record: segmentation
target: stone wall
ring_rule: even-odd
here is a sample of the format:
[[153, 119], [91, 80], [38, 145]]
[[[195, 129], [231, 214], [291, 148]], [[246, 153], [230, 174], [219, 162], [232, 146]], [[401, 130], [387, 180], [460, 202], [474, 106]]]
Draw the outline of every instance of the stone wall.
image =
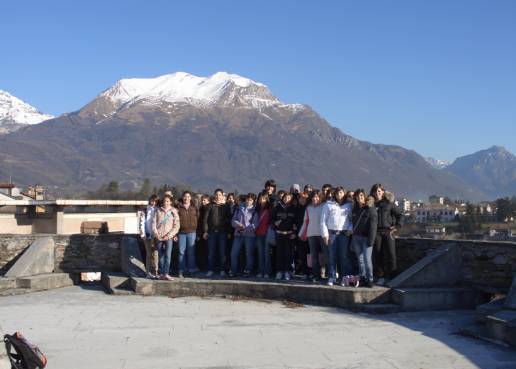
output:
[[[55, 272], [104, 271], [120, 271], [120, 246], [122, 235], [118, 234], [98, 235], [86, 235], [79, 234], [75, 235], [51, 235], [55, 243]], [[4, 274], [27, 247], [38, 237], [47, 237], [50, 235], [22, 235], [0, 234], [0, 274]], [[135, 235], [123, 235], [131, 237], [139, 237]]]
[[516, 243], [512, 242], [501, 242], [458, 240], [443, 240], [408, 238], [397, 238], [397, 245], [398, 261], [400, 270], [404, 270], [443, 244], [447, 244], [452, 243], [458, 245], [461, 249], [462, 260], [461, 273], [461, 283], [467, 285], [472, 285], [493, 292], [507, 292], [511, 284], [513, 277], [516, 272]]

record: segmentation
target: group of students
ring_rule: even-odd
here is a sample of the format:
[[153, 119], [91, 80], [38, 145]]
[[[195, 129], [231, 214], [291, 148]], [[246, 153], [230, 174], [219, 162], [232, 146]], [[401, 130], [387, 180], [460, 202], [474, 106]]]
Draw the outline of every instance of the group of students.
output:
[[287, 191], [276, 191], [275, 180], [268, 180], [260, 194], [248, 193], [237, 201], [234, 194], [224, 194], [223, 190], [216, 189], [212, 197], [202, 195], [199, 206], [194, 205], [191, 192], [184, 192], [180, 201], [175, 203], [171, 193], [165, 193], [161, 199], [154, 195], [150, 197], [148, 205], [141, 218], [141, 234], [146, 247], [146, 266], [148, 277], [171, 280], [172, 251], [175, 243], [178, 249], [177, 270], [180, 279], [186, 274], [197, 276], [201, 269], [207, 270], [206, 277], [212, 277], [217, 273], [222, 277], [242, 277], [270, 278], [275, 276], [276, 280], [291, 280], [294, 272], [302, 275], [304, 279], [316, 283], [325, 277], [327, 285], [358, 286], [372, 287], [376, 284], [382, 285], [395, 276], [397, 265], [394, 233], [401, 225], [402, 214], [394, 203], [392, 195], [380, 184], [373, 185], [368, 195], [363, 188], [348, 192], [341, 186], [324, 185], [320, 191], [307, 184], [303, 190], [296, 184]]

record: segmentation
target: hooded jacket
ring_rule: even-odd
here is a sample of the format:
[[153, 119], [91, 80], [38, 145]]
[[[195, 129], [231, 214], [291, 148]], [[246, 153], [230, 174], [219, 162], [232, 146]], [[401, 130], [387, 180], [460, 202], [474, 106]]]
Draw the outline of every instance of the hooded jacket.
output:
[[[259, 218], [255, 206], [249, 208], [244, 204], [237, 207], [232, 218], [231, 224], [235, 229], [234, 236], [256, 237], [256, 230], [258, 226], [258, 222]], [[240, 229], [241, 226], [244, 229]]]
[[385, 192], [384, 197], [381, 201], [375, 203], [375, 205], [378, 217], [378, 230], [382, 231], [391, 229], [391, 227], [400, 228], [401, 226], [402, 213], [394, 203], [394, 194], [389, 192]]
[[374, 197], [370, 196], [366, 199], [366, 204], [361, 208], [357, 203], [353, 208], [352, 216], [353, 222], [353, 235], [364, 237], [368, 238], [368, 245], [373, 246], [376, 237], [378, 222], [378, 217], [374, 202]]
[[278, 231], [283, 232], [292, 232], [296, 230], [296, 222], [295, 224], [296, 216], [296, 208], [292, 205], [286, 206], [281, 200], [275, 208], [273, 212], [271, 223], [273, 224], [273, 228]]

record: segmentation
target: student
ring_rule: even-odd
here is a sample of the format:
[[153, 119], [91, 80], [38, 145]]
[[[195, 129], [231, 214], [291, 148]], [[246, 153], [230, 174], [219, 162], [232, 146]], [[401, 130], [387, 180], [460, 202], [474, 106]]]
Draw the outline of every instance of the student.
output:
[[256, 243], [258, 251], [258, 271], [257, 278], [266, 278], [268, 279], [271, 273], [271, 265], [270, 244], [267, 243], [267, 233], [269, 229], [272, 212], [272, 205], [269, 201], [269, 197], [266, 193], [262, 192], [258, 197], [256, 208], [256, 211], [258, 215], [258, 222], [256, 232]]
[[277, 204], [279, 196], [276, 193], [277, 186], [276, 185], [275, 181], [272, 179], [265, 181], [263, 192], [267, 194], [269, 199], [269, 202], [274, 206]]
[[172, 197], [164, 194], [161, 207], [156, 210], [152, 225], [153, 234], [157, 242], [156, 246], [159, 254], [159, 266], [160, 278], [164, 280], [173, 280], [169, 273], [170, 272], [172, 249], [173, 245], [172, 241], [176, 236], [180, 227], [179, 217], [176, 209], [172, 207]]
[[140, 220], [140, 234], [144, 242], [146, 251], [146, 267], [147, 277], [151, 279], [156, 279], [158, 276], [158, 252], [154, 244], [152, 229], [152, 222], [154, 218], [157, 204], [159, 199], [157, 195], [154, 194], [149, 197], [146, 209], [141, 213]]
[[364, 189], [359, 189], [354, 192], [354, 204], [352, 213], [353, 225], [352, 248], [357, 256], [359, 268], [359, 274], [363, 285], [370, 288], [374, 286], [373, 273], [372, 253], [376, 237], [378, 216], [374, 204], [375, 200], [373, 196], [366, 197]]
[[276, 232], [276, 280], [280, 280], [283, 278], [287, 281], [291, 279], [292, 249], [292, 245], [293, 241], [296, 237], [295, 210], [292, 205], [293, 195], [290, 193], [284, 193], [283, 197], [275, 209], [272, 218], [272, 223]]
[[208, 255], [208, 245], [207, 241], [203, 237], [203, 224], [204, 216], [210, 203], [210, 195], [201, 195], [200, 201], [197, 232], [197, 244], [196, 248], [197, 264], [198, 268], [202, 271], [206, 271], [208, 267], [207, 265]]
[[313, 186], [310, 184], [306, 184], [304, 187], [303, 192], [307, 194], [308, 194], [309, 198], [310, 196], [314, 190]]
[[299, 236], [301, 239], [305, 237], [307, 238], [310, 252], [310, 258], [312, 266], [312, 282], [316, 283], [320, 280], [321, 276], [320, 264], [319, 259], [319, 255], [323, 250], [322, 240], [320, 228], [320, 220], [322, 209], [320, 191], [314, 189], [308, 199], [308, 205], [304, 214], [303, 223], [299, 232]]
[[256, 195], [253, 193], [249, 193], [245, 198], [245, 200], [237, 208], [232, 218], [231, 224], [234, 229], [234, 238], [231, 253], [231, 266], [230, 277], [236, 276], [238, 269], [238, 261], [242, 245], [245, 245], [246, 265], [244, 272], [244, 277], [250, 277], [253, 270], [254, 256], [254, 248], [256, 235], [256, 231], [258, 224], [258, 215], [256, 211], [255, 203]]
[[[351, 203], [345, 201], [345, 192], [344, 188], [339, 186], [334, 189], [333, 194], [333, 199], [326, 202], [322, 209], [320, 222], [321, 234], [324, 244], [328, 246], [328, 262], [329, 276], [327, 284], [331, 287], [336, 281], [336, 267], [338, 262], [342, 277], [351, 273], [351, 265], [349, 255], [350, 238], [352, 230], [351, 212], [352, 213]], [[343, 277], [340, 284], [345, 286], [345, 280]]]
[[[309, 271], [307, 259], [309, 247], [308, 242], [306, 235], [299, 233], [295, 241], [297, 268], [296, 270], [302, 275], [304, 280], [307, 281], [309, 280]], [[307, 193], [299, 193], [296, 206], [296, 227], [298, 230], [302, 228], [307, 207], [308, 197]]]
[[[199, 271], [196, 265], [196, 255], [195, 251], [196, 239], [196, 233], [199, 214], [198, 209], [191, 203], [192, 197], [190, 191], [185, 191], [182, 196], [182, 201], [178, 206], [178, 213], [180, 221], [180, 227], [178, 236], [179, 252], [179, 258], [178, 262], [179, 270], [179, 278], [183, 278], [183, 272], [187, 270], [191, 275]], [[186, 252], [186, 259], [188, 267], [185, 269], [185, 250]]]
[[377, 231], [373, 253], [373, 264], [377, 271], [377, 284], [384, 285], [387, 281], [395, 276], [397, 268], [395, 242], [394, 234], [401, 226], [402, 213], [394, 203], [394, 195], [385, 191], [384, 187], [380, 184], [374, 184], [371, 189], [370, 195], [375, 198], [375, 203], [378, 219], [378, 224]]
[[333, 192], [332, 185], [330, 184], [323, 184], [321, 191], [321, 202], [324, 203], [329, 200], [331, 199], [332, 193]]
[[222, 189], [216, 189], [214, 192], [214, 202], [208, 205], [203, 220], [203, 238], [208, 241], [208, 270], [207, 277], [212, 277], [215, 270], [216, 255], [218, 251], [219, 259], [220, 276], [225, 278], [226, 274], [225, 270], [226, 266], [226, 253], [225, 251], [231, 219], [229, 206], [224, 201], [224, 195]]

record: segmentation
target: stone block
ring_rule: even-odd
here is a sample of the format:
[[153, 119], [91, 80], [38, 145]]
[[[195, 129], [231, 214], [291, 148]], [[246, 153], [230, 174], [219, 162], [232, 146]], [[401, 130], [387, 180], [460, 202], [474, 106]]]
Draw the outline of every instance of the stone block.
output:
[[485, 322], [487, 316], [492, 315], [502, 310], [505, 302], [505, 298], [500, 298], [484, 304], [478, 305], [476, 308], [477, 320], [481, 322]]
[[449, 243], [441, 246], [413, 265], [401, 273], [395, 278], [389, 282], [389, 287], [432, 287], [455, 286], [460, 279], [461, 263], [461, 252], [460, 247], [454, 243]]
[[35, 240], [16, 262], [7, 272], [4, 276], [14, 278], [48, 273], [52, 273], [54, 269], [54, 246], [55, 248], [54, 240], [50, 237], [43, 237]]
[[504, 308], [509, 309], [516, 310], [516, 274], [512, 280], [512, 284], [510, 289], [507, 295], [506, 300], [504, 306]]
[[17, 280], [17, 287], [20, 288], [30, 289], [32, 291], [37, 291], [53, 289], [71, 286], [75, 285], [73, 277], [69, 274], [65, 273], [52, 273], [50, 274], [45, 274], [34, 276], [19, 278]]
[[144, 278], [146, 275], [145, 264], [143, 256], [140, 249], [140, 246], [137, 239], [133, 237], [123, 237], [121, 243], [121, 268], [124, 273], [131, 277]]
[[0, 290], [4, 290], [14, 288], [16, 287], [16, 280], [13, 278], [8, 278], [0, 277]]
[[392, 290], [392, 299], [394, 303], [400, 305], [403, 311], [451, 310], [462, 309], [473, 309], [480, 302], [481, 297], [477, 291], [467, 288], [401, 288]]
[[130, 287], [130, 279], [127, 275], [120, 273], [103, 273], [102, 276], [102, 283], [106, 290], [110, 291], [116, 288], [123, 288]]
[[495, 314], [487, 317], [486, 326], [487, 332], [490, 338], [506, 343], [516, 348], [516, 311], [512, 310], [503, 310]]

